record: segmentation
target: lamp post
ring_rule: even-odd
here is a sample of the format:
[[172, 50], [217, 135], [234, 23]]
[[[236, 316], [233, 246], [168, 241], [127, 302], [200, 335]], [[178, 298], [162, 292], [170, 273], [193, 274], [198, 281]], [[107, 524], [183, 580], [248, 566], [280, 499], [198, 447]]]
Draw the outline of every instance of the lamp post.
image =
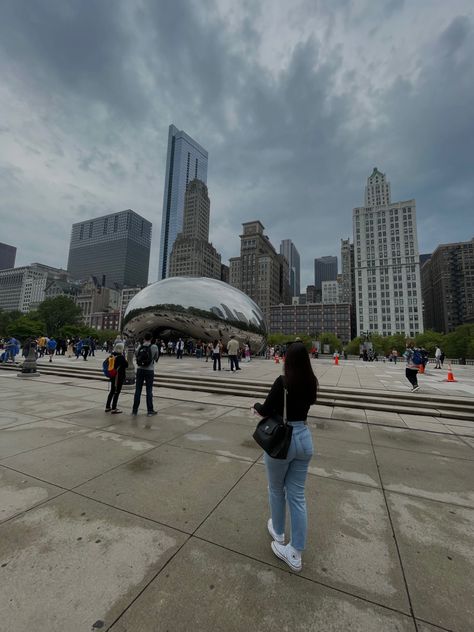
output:
[[21, 366], [21, 372], [17, 373], [17, 376], [22, 378], [29, 377], [27, 378], [40, 376], [40, 372], [37, 370], [36, 353], [36, 343], [33, 339], [29, 339], [27, 346], [27, 354], [23, 363]]

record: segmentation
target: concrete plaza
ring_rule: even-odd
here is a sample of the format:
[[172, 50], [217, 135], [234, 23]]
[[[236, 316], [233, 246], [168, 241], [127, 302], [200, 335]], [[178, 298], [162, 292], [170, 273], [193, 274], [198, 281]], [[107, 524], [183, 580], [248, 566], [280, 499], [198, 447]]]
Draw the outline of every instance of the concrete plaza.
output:
[[[309, 420], [316, 450], [308, 479], [309, 537], [301, 574], [295, 574], [272, 554], [266, 524], [268, 516], [265, 474], [260, 452], [251, 435], [257, 419], [249, 413], [249, 398], [165, 389], [155, 390], [156, 417], [130, 417], [131, 393], [121, 394], [122, 416], [104, 414], [106, 383], [53, 375], [21, 380], [13, 371], [0, 372], [0, 605], [2, 632], [29, 630], [79, 632], [99, 629], [120, 632], [283, 630], [329, 632], [472, 631], [474, 618], [474, 423], [470, 421], [372, 411], [313, 406]], [[403, 367], [349, 363], [341, 369], [323, 362], [315, 367], [322, 384], [344, 381], [377, 388], [403, 388]], [[474, 381], [472, 367], [456, 367], [463, 379], [457, 384], [444, 384], [436, 375], [424, 385], [438, 394], [453, 386], [467, 396]], [[266, 361], [252, 362], [233, 377], [271, 380], [282, 368]], [[160, 360], [159, 370], [193, 372], [211, 370], [188, 358], [181, 365], [173, 358]]]

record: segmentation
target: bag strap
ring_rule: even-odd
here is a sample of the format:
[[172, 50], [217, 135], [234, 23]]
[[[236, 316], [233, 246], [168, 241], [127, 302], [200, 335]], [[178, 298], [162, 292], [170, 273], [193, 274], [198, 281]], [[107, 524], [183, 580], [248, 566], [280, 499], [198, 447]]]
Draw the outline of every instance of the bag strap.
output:
[[283, 415], [283, 419], [285, 426], [287, 423], [287, 390], [285, 386], [284, 387], [284, 404]]

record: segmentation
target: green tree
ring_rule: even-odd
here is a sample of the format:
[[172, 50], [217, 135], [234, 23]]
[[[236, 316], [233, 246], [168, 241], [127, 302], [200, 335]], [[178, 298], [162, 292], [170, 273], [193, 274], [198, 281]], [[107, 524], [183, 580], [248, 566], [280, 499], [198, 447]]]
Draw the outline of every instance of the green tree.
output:
[[22, 341], [30, 337], [39, 337], [43, 331], [45, 326], [43, 322], [37, 319], [33, 318], [28, 314], [26, 315], [22, 315], [8, 325], [8, 335], [15, 337]]
[[464, 358], [469, 357], [474, 349], [474, 324], [466, 324], [460, 326], [455, 330], [444, 337], [444, 349], [445, 353], [448, 358]]
[[361, 337], [357, 337], [352, 340], [346, 345], [345, 350], [348, 355], [359, 355], [360, 353], [360, 345], [362, 344], [362, 340]]
[[334, 353], [337, 350], [342, 350], [342, 345], [341, 341], [335, 334], [329, 333], [320, 334], [319, 339], [321, 346], [321, 351], [324, 352], [324, 345], [330, 345], [330, 353]]
[[22, 312], [18, 311], [8, 311], [0, 309], [0, 337], [3, 337], [9, 334], [8, 329], [10, 324], [22, 316]]
[[40, 304], [37, 311], [41, 319], [45, 324], [47, 336], [58, 336], [63, 327], [69, 325], [79, 325], [82, 317], [81, 310], [74, 302], [71, 298], [64, 296], [60, 296], [53, 298], [48, 298]]
[[433, 356], [438, 345], [442, 348], [444, 341], [444, 335], [438, 332], [431, 330], [427, 330], [423, 333], [419, 334], [415, 337], [415, 342], [417, 346], [425, 348], [431, 356]]

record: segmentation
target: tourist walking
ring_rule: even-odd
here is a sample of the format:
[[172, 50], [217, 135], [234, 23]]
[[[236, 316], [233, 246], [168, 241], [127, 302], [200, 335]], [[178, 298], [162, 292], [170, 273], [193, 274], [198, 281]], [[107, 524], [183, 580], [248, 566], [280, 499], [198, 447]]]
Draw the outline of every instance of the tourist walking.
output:
[[137, 350], [135, 354], [137, 366], [135, 392], [132, 410], [132, 415], [137, 415], [140, 403], [143, 384], [145, 384], [146, 392], [147, 415], [150, 416], [157, 414], [153, 406], [153, 392], [154, 366], [159, 358], [159, 351], [157, 345], [152, 343], [152, 334], [145, 334], [143, 343]]
[[437, 346], [435, 352], [435, 369], [441, 369], [441, 356], [442, 352], [439, 346]]
[[49, 361], [51, 364], [53, 357], [53, 356], [57, 347], [57, 343], [53, 336], [48, 340], [47, 344], [47, 348], [49, 356]]
[[[264, 452], [264, 459], [267, 476], [270, 511], [271, 516], [266, 526], [272, 538], [271, 548], [275, 555], [285, 562], [293, 571], [300, 571], [302, 567], [302, 553], [306, 547], [307, 527], [307, 512], [305, 494], [305, 485], [309, 463], [313, 454], [312, 436], [306, 422], [310, 406], [316, 402], [318, 382], [313, 372], [308, 353], [303, 343], [296, 342], [289, 345], [284, 366], [284, 376], [280, 375], [275, 381], [264, 403], [254, 405], [255, 411], [262, 416], [277, 414], [283, 417], [284, 411], [284, 392], [286, 388], [286, 412], [287, 422], [293, 427], [291, 442], [286, 459], [274, 459]], [[285, 526], [286, 504], [288, 504], [291, 526], [291, 536], [285, 546]]]
[[417, 378], [419, 367], [422, 363], [422, 358], [421, 353], [419, 349], [414, 347], [414, 344], [410, 342], [406, 346], [406, 350], [404, 354], [406, 361], [406, 376], [408, 380], [412, 386], [412, 392], [415, 392], [419, 390], [419, 387]]
[[251, 358], [251, 352], [249, 344], [245, 344], [244, 350], [245, 360], [246, 362], [250, 362]]
[[114, 366], [115, 375], [110, 378], [110, 389], [105, 408], [105, 412], [111, 412], [111, 414], [122, 414], [121, 410], [117, 408], [119, 396], [124, 382], [125, 381], [126, 369], [128, 367], [128, 363], [124, 355], [124, 342], [120, 342], [115, 344], [113, 353], [111, 354], [115, 357]]
[[236, 371], [240, 370], [238, 359], [239, 343], [233, 334], [227, 345], [227, 350], [230, 361], [230, 371]]
[[221, 348], [218, 340], [214, 340], [212, 347], [213, 369], [215, 371], [216, 371], [217, 366], [219, 371], [221, 371]]

